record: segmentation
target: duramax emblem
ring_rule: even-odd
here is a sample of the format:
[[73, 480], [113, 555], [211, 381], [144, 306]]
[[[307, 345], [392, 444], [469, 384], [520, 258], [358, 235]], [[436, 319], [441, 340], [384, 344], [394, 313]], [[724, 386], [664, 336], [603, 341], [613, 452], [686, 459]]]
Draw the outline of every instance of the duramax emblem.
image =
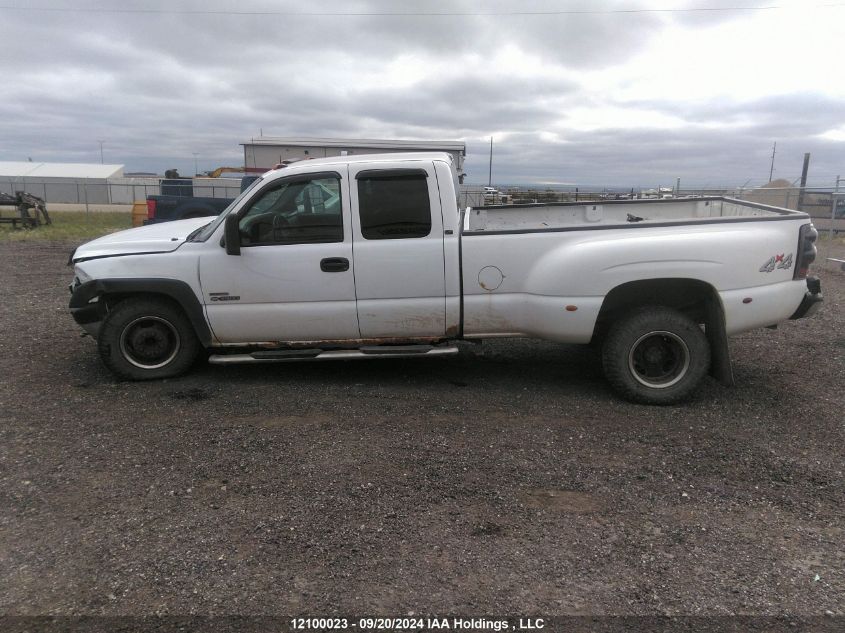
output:
[[212, 302], [227, 301], [240, 301], [240, 296], [235, 295], [231, 295], [227, 292], [213, 292], [208, 294]]
[[771, 273], [776, 269], [791, 269], [793, 262], [793, 256], [791, 253], [787, 255], [781, 254], [772, 256], [764, 265], [760, 267], [759, 272]]

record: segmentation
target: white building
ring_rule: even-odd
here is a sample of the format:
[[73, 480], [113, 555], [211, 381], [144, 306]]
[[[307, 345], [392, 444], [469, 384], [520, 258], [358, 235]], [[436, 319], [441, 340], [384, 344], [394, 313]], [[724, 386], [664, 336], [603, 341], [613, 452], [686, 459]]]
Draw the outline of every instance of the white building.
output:
[[106, 204], [111, 202], [108, 180], [112, 178], [120, 178], [123, 174], [123, 165], [90, 164], [82, 163], [49, 163], [29, 161], [25, 162], [0, 162], [0, 191], [12, 195], [17, 191], [24, 191], [52, 203], [79, 203]]
[[265, 137], [261, 136], [242, 143], [244, 150], [244, 164], [247, 168], [270, 169], [280, 163], [288, 161], [346, 155], [403, 152], [436, 151], [446, 152], [452, 155], [459, 174], [463, 174], [463, 166], [466, 153], [466, 146], [464, 142], [454, 141], [424, 141], [365, 139], [295, 138]]

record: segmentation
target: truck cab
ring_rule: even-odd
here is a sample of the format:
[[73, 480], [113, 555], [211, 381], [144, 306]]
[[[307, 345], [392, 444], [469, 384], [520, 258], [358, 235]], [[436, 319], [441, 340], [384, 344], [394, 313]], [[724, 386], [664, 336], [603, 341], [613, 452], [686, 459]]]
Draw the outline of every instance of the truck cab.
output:
[[[227, 247], [204, 252], [200, 258], [200, 276], [209, 295], [208, 321], [220, 344], [279, 342], [310, 340], [380, 341], [386, 339], [408, 342], [444, 338], [448, 325], [456, 325], [457, 314], [452, 314], [447, 325], [444, 217], [441, 190], [448, 192], [447, 207], [449, 229], [453, 236], [457, 227], [457, 210], [449, 162], [407, 158], [390, 161], [361, 161], [322, 171], [313, 171], [313, 160], [307, 173], [288, 170], [265, 183], [240, 210], [226, 218], [223, 239]], [[195, 239], [215, 238], [218, 229], [210, 227]], [[239, 299], [211, 300], [212, 296], [235, 296]], [[455, 282], [449, 290], [457, 295]]]

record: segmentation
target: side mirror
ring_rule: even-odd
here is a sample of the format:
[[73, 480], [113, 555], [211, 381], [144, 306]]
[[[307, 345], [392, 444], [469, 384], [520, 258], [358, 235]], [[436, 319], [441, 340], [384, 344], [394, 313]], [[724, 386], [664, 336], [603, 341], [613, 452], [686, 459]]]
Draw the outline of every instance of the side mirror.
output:
[[224, 237], [225, 247], [227, 255], [240, 256], [241, 250], [239, 220], [236, 214], [232, 213], [226, 217], [224, 228]]

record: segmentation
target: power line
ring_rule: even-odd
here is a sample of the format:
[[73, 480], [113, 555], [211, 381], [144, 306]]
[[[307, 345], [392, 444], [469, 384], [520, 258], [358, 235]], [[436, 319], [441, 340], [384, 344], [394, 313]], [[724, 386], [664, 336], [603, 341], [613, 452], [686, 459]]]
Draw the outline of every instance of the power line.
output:
[[[0, 5], [0, 10], [25, 12], [127, 14], [174, 15], [315, 17], [476, 17], [519, 16], [607, 15], [655, 13], [756, 12], [800, 8], [782, 5], [680, 8], [585, 9], [581, 10], [509, 11], [470, 12], [466, 11], [419, 11], [407, 12], [385, 11], [323, 11], [245, 10], [127, 8], [57, 7], [44, 7]], [[803, 10], [810, 8], [816, 9], [837, 8], [845, 7], [845, 2], [799, 6]]]

